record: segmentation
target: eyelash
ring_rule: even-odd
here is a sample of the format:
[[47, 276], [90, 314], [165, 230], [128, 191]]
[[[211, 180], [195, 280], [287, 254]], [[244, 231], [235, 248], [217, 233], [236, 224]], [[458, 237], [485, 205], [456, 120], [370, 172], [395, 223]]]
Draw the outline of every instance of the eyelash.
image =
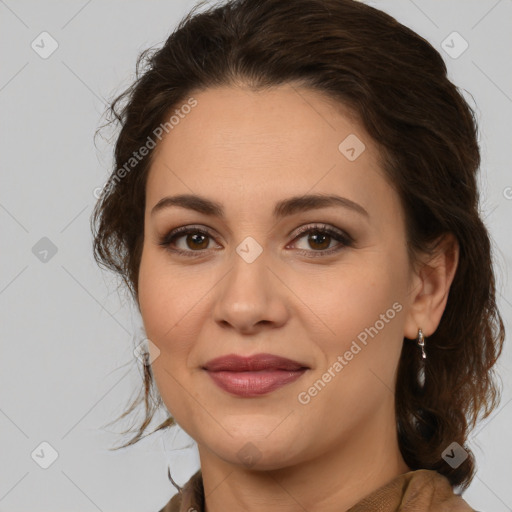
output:
[[[330, 236], [340, 243], [337, 247], [318, 251], [310, 250], [298, 250], [299, 254], [307, 256], [318, 257], [327, 256], [339, 252], [345, 247], [352, 247], [354, 243], [354, 239], [350, 235], [324, 224], [316, 224], [308, 226], [303, 226], [299, 228], [297, 234], [293, 240], [293, 242], [311, 233]], [[161, 238], [158, 244], [173, 253], [190, 257], [199, 257], [208, 249], [204, 249], [196, 251], [190, 250], [184, 250], [170, 247], [174, 241], [184, 235], [191, 234], [201, 234], [213, 238], [208, 230], [201, 227], [187, 226], [183, 226], [173, 230]], [[190, 253], [198, 253], [193, 255]]]

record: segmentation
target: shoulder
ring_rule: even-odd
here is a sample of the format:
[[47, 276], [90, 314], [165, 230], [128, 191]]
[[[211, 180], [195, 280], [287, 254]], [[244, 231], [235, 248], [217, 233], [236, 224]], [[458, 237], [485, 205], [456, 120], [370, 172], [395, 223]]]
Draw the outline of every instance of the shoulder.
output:
[[367, 496], [350, 510], [350, 512], [364, 512], [377, 509], [385, 511], [398, 510], [434, 510], [438, 512], [475, 512], [460, 495], [455, 494], [449, 481], [445, 476], [435, 471], [422, 469], [403, 473]]
[[400, 476], [406, 481], [406, 487], [402, 502], [406, 503], [409, 501], [413, 502], [422, 495], [425, 496], [425, 503], [427, 498], [437, 505], [439, 512], [477, 512], [459, 495], [455, 493], [448, 479], [437, 471], [421, 469], [410, 472]]

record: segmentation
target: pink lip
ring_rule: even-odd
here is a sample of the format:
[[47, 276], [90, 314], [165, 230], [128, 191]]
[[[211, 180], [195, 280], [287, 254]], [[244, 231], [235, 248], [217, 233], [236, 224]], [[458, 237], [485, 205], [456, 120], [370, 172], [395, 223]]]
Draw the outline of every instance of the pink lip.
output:
[[270, 354], [259, 354], [248, 357], [237, 356], [236, 353], [211, 360], [203, 366], [213, 380], [221, 389], [239, 396], [247, 397], [263, 395], [294, 381], [304, 374], [308, 367], [296, 361]]

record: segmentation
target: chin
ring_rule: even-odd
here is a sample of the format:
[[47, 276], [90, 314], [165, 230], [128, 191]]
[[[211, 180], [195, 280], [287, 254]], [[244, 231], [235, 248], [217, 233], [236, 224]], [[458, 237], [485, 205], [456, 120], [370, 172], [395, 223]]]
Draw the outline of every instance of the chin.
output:
[[293, 442], [294, 436], [288, 434], [286, 441], [278, 438], [270, 439], [268, 433], [263, 436], [257, 436], [245, 435], [238, 438], [234, 437], [224, 443], [220, 443], [210, 444], [206, 443], [207, 449], [226, 462], [243, 467], [249, 470], [262, 471], [277, 470], [297, 463], [300, 456], [297, 451], [299, 448], [297, 444]]

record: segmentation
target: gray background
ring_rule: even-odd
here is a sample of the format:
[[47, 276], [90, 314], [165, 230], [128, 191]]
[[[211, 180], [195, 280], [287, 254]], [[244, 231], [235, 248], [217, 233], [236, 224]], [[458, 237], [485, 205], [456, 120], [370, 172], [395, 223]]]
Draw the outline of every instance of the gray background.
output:
[[[97, 268], [92, 257], [89, 217], [95, 200], [94, 192], [108, 177], [112, 146], [100, 138], [96, 148], [92, 137], [99, 126], [106, 102], [133, 80], [136, 56], [146, 47], [161, 44], [185, 12], [196, 3], [191, 1], [17, 1], [0, 0], [0, 107], [1, 111], [0, 156], [1, 161], [0, 220], [2, 239], [0, 274], [1, 353], [0, 364], [0, 511], [156, 511], [176, 492], [167, 478], [167, 463], [172, 463], [174, 479], [182, 485], [199, 466], [196, 444], [179, 428], [153, 436], [124, 451], [107, 451], [123, 441], [116, 433], [128, 427], [128, 422], [103, 427], [119, 415], [140, 387], [141, 377], [132, 350], [144, 337], [140, 320], [125, 294], [117, 290], [115, 278]], [[367, 2], [386, 11], [428, 39], [445, 57], [453, 82], [471, 93], [477, 108], [483, 161], [481, 179], [482, 211], [494, 241], [500, 305], [507, 328], [511, 328], [512, 298], [508, 276], [511, 267], [512, 159], [512, 0], [384, 0]], [[510, 434], [512, 415], [512, 354], [508, 344], [498, 367], [504, 386], [502, 403], [492, 417], [478, 426], [469, 443], [477, 458], [478, 473], [464, 498], [477, 510], [496, 512], [512, 511], [512, 444]], [[45, 60], [30, 45], [46, 30], [58, 44], [57, 50]], [[456, 30], [470, 44], [467, 50], [455, 59], [442, 50], [442, 41], [449, 41], [452, 53], [462, 50], [460, 39], [445, 39]], [[48, 442], [59, 456], [47, 470], [39, 466], [50, 460], [52, 449], [40, 443]], [[51, 48], [47, 38], [44, 52]]]

